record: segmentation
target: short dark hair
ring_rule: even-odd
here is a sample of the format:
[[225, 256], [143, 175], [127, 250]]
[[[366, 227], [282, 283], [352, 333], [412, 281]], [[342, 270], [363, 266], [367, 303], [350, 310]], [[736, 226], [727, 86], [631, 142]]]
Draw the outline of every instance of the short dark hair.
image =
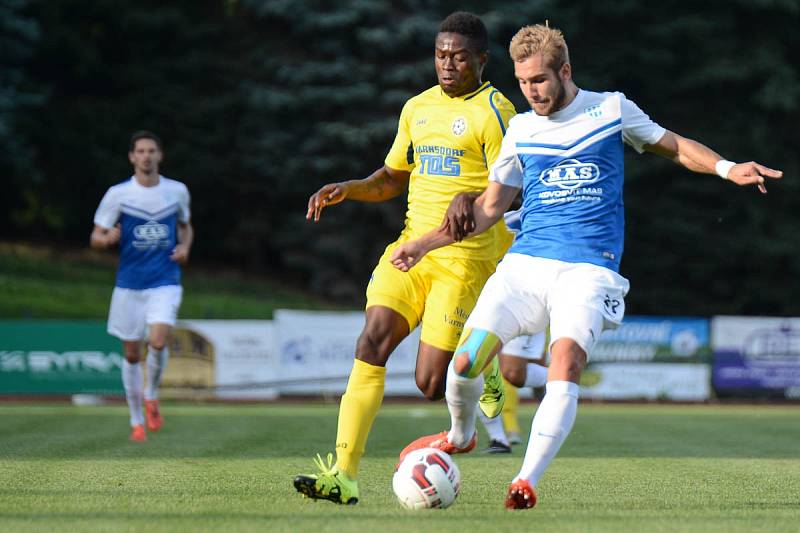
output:
[[159, 150], [163, 151], [161, 139], [154, 133], [150, 131], [144, 130], [138, 130], [131, 135], [129, 146], [129, 152], [133, 152], [135, 148], [137, 141], [141, 139], [149, 139], [155, 142]]
[[474, 50], [480, 53], [488, 51], [489, 46], [488, 39], [488, 31], [482, 20], [476, 15], [472, 13], [462, 11], [458, 11], [451, 14], [442, 21], [439, 29], [439, 33], [456, 33], [467, 37]]

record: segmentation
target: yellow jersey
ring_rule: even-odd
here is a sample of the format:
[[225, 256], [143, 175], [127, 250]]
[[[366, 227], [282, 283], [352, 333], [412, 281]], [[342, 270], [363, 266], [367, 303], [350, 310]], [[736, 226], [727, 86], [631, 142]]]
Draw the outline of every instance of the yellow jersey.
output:
[[[513, 104], [487, 81], [475, 91], [459, 97], [450, 97], [437, 85], [408, 100], [401, 113], [396, 138], [384, 162], [389, 168], [410, 172], [407, 214], [401, 240], [414, 239], [440, 226], [452, 198], [460, 192], [482, 192], [488, 185], [489, 167], [497, 158], [509, 120], [516, 114]], [[434, 257], [485, 259], [499, 260], [510, 245], [512, 238], [502, 219], [482, 234], [431, 252]]]

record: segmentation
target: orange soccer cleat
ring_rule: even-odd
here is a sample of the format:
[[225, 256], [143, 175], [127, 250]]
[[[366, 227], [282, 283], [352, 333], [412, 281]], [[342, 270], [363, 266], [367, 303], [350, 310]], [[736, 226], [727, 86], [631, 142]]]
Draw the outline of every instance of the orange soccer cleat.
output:
[[426, 448], [432, 448], [440, 450], [450, 455], [461, 453], [466, 453], [474, 449], [477, 444], [477, 430], [465, 447], [459, 448], [448, 441], [448, 431], [443, 431], [436, 434], [420, 437], [412, 442], [403, 449], [400, 454], [398, 464], [401, 463], [407, 454], [415, 450]]
[[520, 510], [533, 508], [537, 502], [537, 495], [535, 490], [526, 479], [519, 479], [511, 483], [505, 502], [505, 508], [509, 510]]
[[143, 442], [147, 440], [146, 432], [144, 426], [140, 424], [132, 426], [132, 427], [129, 439], [134, 442]]
[[163, 419], [160, 414], [158, 400], [144, 400], [147, 429], [152, 432], [157, 432], [162, 427]]

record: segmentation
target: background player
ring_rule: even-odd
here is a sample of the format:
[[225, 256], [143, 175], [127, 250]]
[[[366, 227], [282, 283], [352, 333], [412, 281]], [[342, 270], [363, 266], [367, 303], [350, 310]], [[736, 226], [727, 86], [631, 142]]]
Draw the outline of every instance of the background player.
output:
[[[336, 465], [329, 454], [327, 466], [318, 456], [319, 474], [296, 476], [293, 486], [308, 497], [342, 503], [357, 503], [359, 494], [356, 477], [371, 426], [382, 402], [387, 360], [394, 349], [421, 321], [422, 327], [416, 369], [416, 383], [427, 399], [440, 399], [444, 394], [446, 371], [467, 317], [481, 289], [512, 240], [502, 222], [491, 227], [484, 235], [455, 244], [429, 256], [411, 276], [394, 269], [388, 258], [399, 244], [420, 236], [440, 225], [454, 196], [462, 192], [480, 192], [487, 186], [488, 166], [498, 155], [509, 118], [516, 113], [510, 101], [480, 77], [488, 59], [488, 34], [482, 21], [473, 14], [458, 12], [444, 19], [435, 40], [435, 68], [439, 84], [410, 99], [402, 110], [395, 139], [383, 166], [365, 179], [325, 185], [309, 199], [307, 217], [317, 222], [323, 209], [347, 199], [370, 202], [386, 201], [408, 191], [408, 208], [405, 226], [398, 240], [389, 245], [375, 268], [367, 288], [366, 322], [357, 343], [355, 362], [340, 405], [336, 443]], [[495, 397], [493, 414], [498, 415], [502, 399]], [[500, 388], [499, 368], [493, 381]]]
[[[182, 183], [159, 175], [159, 165], [163, 157], [161, 140], [152, 132], [140, 131], [132, 135], [128, 155], [135, 172], [131, 178], [110, 188], [103, 197], [96, 212], [90, 241], [92, 248], [105, 249], [120, 243], [120, 259], [108, 319], [108, 332], [122, 340], [125, 358], [123, 362], [122, 379], [130, 411], [131, 441], [146, 441], [142, 405], [143, 400], [146, 407], [147, 429], [158, 432], [163, 422], [158, 403], [158, 389], [168, 358], [167, 340], [175, 322], [182, 295], [180, 263], [188, 262], [194, 233], [190, 221], [190, 199], [187, 187]], [[147, 359], [147, 383], [143, 391], [143, 380], [140, 365], [141, 343], [146, 337], [148, 346]]]
[[[532, 422], [531, 435], [522, 468], [509, 487], [505, 507], [522, 510], [536, 505], [535, 486], [567, 437], [575, 420], [581, 372], [600, 332], [621, 322], [629, 282], [617, 273], [623, 248], [624, 218], [622, 196], [623, 176], [623, 143], [664, 156], [692, 171], [715, 174], [740, 185], [754, 185], [765, 194], [765, 177], [780, 178], [783, 173], [753, 162], [738, 164], [725, 160], [708, 147], [663, 129], [620, 93], [598, 93], [579, 90], [573, 81], [567, 46], [560, 31], [539, 25], [522, 28], [511, 41], [510, 50], [519, 84], [533, 111], [513, 118], [504, 140], [502, 152], [492, 167], [489, 188], [474, 202], [475, 230], [477, 234], [500, 218], [519, 191], [523, 191], [522, 230], [510, 251], [486, 285], [470, 317], [448, 373], [447, 398], [452, 424], [451, 431], [417, 439], [400, 454], [421, 447], [438, 447], [452, 454], [467, 451], [475, 430], [475, 406], [480, 389], [476, 374], [500, 349], [503, 343], [522, 333], [540, 331], [550, 323], [551, 359], [545, 396]], [[394, 265], [406, 271], [428, 251], [457, 240], [444, 226], [418, 240], [401, 245], [393, 254]]]

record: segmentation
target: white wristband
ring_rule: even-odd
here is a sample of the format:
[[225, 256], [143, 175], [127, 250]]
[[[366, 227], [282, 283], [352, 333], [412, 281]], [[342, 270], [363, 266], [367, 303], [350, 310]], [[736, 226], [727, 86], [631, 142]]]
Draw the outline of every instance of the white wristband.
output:
[[721, 159], [716, 163], [715, 168], [716, 173], [723, 179], [728, 179], [728, 175], [732, 167], [736, 165], [736, 163], [727, 160]]

